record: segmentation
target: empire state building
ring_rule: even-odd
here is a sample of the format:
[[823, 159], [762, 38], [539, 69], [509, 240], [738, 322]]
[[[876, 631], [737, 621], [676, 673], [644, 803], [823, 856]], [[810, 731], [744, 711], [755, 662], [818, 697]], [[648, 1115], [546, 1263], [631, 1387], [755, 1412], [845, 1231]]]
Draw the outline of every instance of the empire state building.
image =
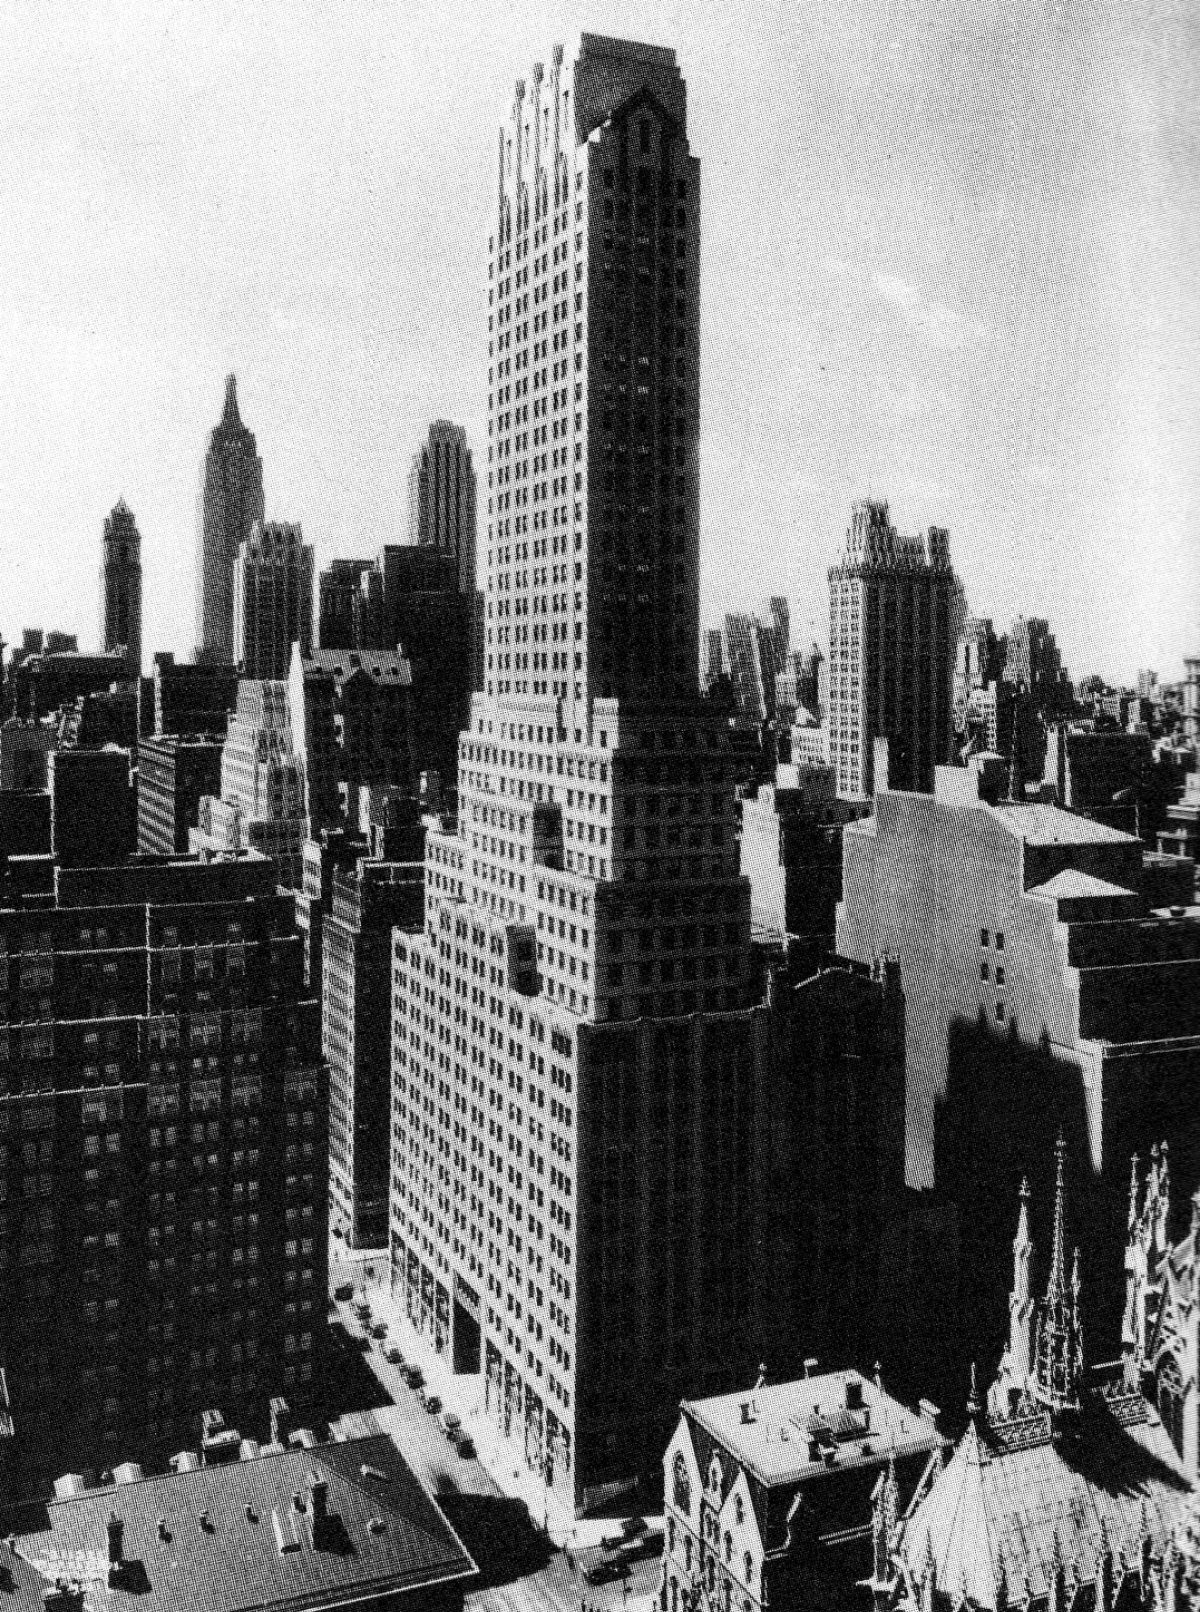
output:
[[263, 473], [254, 435], [241, 421], [238, 409], [235, 375], [227, 376], [223, 415], [212, 433], [202, 469], [198, 504], [195, 594], [197, 662], [233, 663], [234, 657], [234, 571], [240, 542], [249, 538], [255, 522], [264, 519]]

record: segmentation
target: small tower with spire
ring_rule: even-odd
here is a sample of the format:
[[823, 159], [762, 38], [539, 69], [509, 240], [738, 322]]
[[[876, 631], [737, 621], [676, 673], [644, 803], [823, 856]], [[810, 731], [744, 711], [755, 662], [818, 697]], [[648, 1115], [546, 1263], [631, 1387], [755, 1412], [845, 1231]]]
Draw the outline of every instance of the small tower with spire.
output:
[[1053, 1234], [1047, 1290], [1039, 1313], [1032, 1391], [1035, 1399], [1056, 1419], [1078, 1411], [1083, 1374], [1082, 1329], [1080, 1310], [1080, 1285], [1077, 1249], [1071, 1279], [1067, 1281], [1065, 1255], [1065, 1141], [1061, 1132], [1056, 1147], [1056, 1180]]
[[1035, 1308], [1031, 1279], [1034, 1245], [1030, 1235], [1028, 1214], [1030, 1197], [1029, 1181], [1023, 1178], [1019, 1195], [1020, 1204], [1017, 1230], [1013, 1245], [1013, 1281], [1009, 1297], [1010, 1326], [1009, 1337], [997, 1376], [989, 1391], [988, 1400], [989, 1415], [994, 1420], [1008, 1417], [1029, 1396], [1032, 1374]]
[[1157, 1309], [1159, 1290], [1155, 1278], [1160, 1262], [1169, 1249], [1170, 1186], [1168, 1145], [1165, 1141], [1152, 1147], [1144, 1187], [1139, 1179], [1137, 1154], [1132, 1157], [1125, 1266], [1126, 1290], [1122, 1343], [1126, 1382], [1131, 1388], [1139, 1384], [1145, 1363], [1145, 1351]]

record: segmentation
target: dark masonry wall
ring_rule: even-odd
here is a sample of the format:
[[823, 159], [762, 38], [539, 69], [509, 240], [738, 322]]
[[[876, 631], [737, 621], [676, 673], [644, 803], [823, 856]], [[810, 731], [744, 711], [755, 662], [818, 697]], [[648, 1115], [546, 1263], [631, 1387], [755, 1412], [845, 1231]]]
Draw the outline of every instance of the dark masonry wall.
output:
[[972, 1360], [985, 1378], [998, 1360], [1006, 1339], [1018, 1194], [1023, 1177], [1030, 1183], [1035, 1291], [1044, 1291], [1051, 1229], [1055, 1143], [1061, 1126], [1067, 1145], [1067, 1257], [1079, 1245], [1085, 1318], [1091, 1359], [1112, 1359], [1119, 1354], [1124, 1292], [1124, 1255], [1130, 1158], [1135, 1151], [1144, 1161], [1152, 1145], [1168, 1142], [1180, 1235], [1188, 1197], [1200, 1180], [1200, 1108], [1194, 1091], [1197, 1048], [1186, 1041], [1174, 1048], [1128, 1049], [1103, 1060], [1103, 1157], [1097, 1169], [1089, 1140], [1089, 1096], [1082, 1066], [1075, 1060], [1055, 1055], [1047, 1039], [1033, 1047], [1020, 1041], [1015, 1025], [999, 1034], [983, 1019], [954, 1021], [949, 1032], [947, 1093], [935, 1116], [937, 1203], [956, 1227], [959, 1244], [955, 1269], [945, 1271], [932, 1296], [935, 1313], [956, 1313], [957, 1323], [937, 1364], [939, 1380], [922, 1389], [949, 1406], [962, 1401]]

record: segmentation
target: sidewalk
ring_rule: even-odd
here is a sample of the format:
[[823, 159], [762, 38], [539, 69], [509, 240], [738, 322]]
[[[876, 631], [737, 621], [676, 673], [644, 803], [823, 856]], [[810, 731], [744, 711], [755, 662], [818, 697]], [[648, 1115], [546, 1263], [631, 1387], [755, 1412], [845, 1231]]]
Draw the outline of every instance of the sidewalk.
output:
[[[407, 1361], [420, 1366], [430, 1391], [437, 1394], [445, 1407], [457, 1412], [475, 1444], [478, 1458], [505, 1496], [524, 1500], [534, 1525], [544, 1530], [555, 1547], [580, 1551], [597, 1548], [605, 1535], [610, 1535], [621, 1527], [618, 1519], [576, 1519], [570, 1506], [543, 1484], [539, 1475], [529, 1470], [514, 1443], [505, 1440], [484, 1406], [484, 1380], [482, 1374], [455, 1375], [411, 1322], [398, 1299], [391, 1294], [384, 1261], [382, 1278], [363, 1285], [375, 1318], [388, 1322], [388, 1341], [396, 1343]], [[629, 1606], [641, 1612], [636, 1599], [631, 1596]]]

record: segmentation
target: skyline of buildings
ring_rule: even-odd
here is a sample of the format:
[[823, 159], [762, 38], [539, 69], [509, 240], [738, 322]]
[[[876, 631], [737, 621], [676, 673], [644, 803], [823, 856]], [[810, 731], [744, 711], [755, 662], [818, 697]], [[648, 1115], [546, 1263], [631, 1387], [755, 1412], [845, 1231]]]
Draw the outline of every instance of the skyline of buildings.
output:
[[[398, 597], [390, 578], [406, 549], [424, 547], [456, 557], [461, 593], [476, 564], [474, 529], [474, 471], [464, 428], [438, 419], [409, 467], [410, 501], [405, 544], [384, 546], [375, 562], [335, 557], [304, 592], [304, 571], [314, 569], [312, 545], [303, 545], [300, 583], [281, 594], [283, 614], [292, 605], [297, 619], [278, 626], [274, 635], [281, 643], [300, 632], [323, 647], [384, 647], [398, 629], [395, 603], [384, 609], [384, 595]], [[1002, 708], [1001, 690], [989, 687], [995, 677], [1020, 685], [1044, 708], [1069, 707], [1073, 698], [1053, 633], [1046, 619], [1017, 615], [1008, 634], [994, 642], [992, 676], [964, 675], [961, 663], [954, 673], [954, 711], [957, 719], [969, 694], [970, 720], [993, 741], [1011, 731], [1012, 712]], [[202, 469], [196, 590], [198, 618], [206, 586], [210, 600], [216, 598], [199, 567], [203, 555], [213, 576], [215, 538], [228, 503], [235, 526], [238, 506], [261, 507], [262, 466], [253, 435], [240, 421], [234, 375], [229, 375], [222, 421], [212, 433]], [[778, 596], [767, 600], [765, 632], [785, 644], [777, 657], [763, 641], [747, 648], [746, 635], [757, 618], [737, 611], [726, 614], [720, 627], [705, 627], [700, 662], [700, 678], [706, 688], [716, 676], [738, 671], [734, 695], [748, 720], [773, 718], [777, 676], [792, 669], [788, 599]], [[123, 498], [106, 519], [105, 559], [101, 569], [99, 656], [119, 647], [118, 625], [140, 641], [129, 657], [140, 665], [141, 609], [140, 534]], [[254, 626], [270, 629], [278, 614], [270, 595], [254, 610], [246, 606], [247, 588], [253, 605], [260, 582], [271, 577], [263, 555], [251, 554], [264, 564], [233, 565], [230, 595], [235, 616], [240, 586], [245, 618], [241, 627], [231, 618], [229, 637], [231, 657], [238, 635], [249, 636], [252, 661], [271, 663], [271, 676], [286, 675], [275, 669], [278, 644], [261, 645]], [[38, 633], [25, 632], [31, 642], [10, 657], [9, 671], [16, 671], [22, 658], [78, 652], [74, 636], [53, 632], [45, 649], [31, 647]], [[474, 591], [470, 685], [481, 688], [484, 636], [482, 592]], [[886, 516], [886, 504], [866, 499], [854, 508], [883, 508], [886, 533], [876, 549], [893, 554], [902, 568], [910, 563]], [[842, 553], [830, 568], [830, 579], [844, 567], [858, 516], [853, 512]], [[954, 577], [955, 620], [964, 620], [966, 593]], [[1159, 674], [1141, 669], [1136, 684], [1160, 693]], [[273, 539], [292, 530], [293, 522], [264, 523], [264, 536]], [[827, 712], [819, 757], [813, 749], [806, 759], [825, 759], [830, 741]], [[199, 663], [220, 664], [222, 656], [207, 648]], [[964, 623], [992, 634], [990, 619]], [[212, 602], [206, 608], [213, 620], [223, 612]], [[830, 642], [837, 627], [830, 599]], [[764, 669], [758, 666], [765, 652], [774, 664]], [[812, 653], [825, 658], [816, 641]], [[1187, 684], [1189, 658], [1183, 656]], [[854, 649], [852, 640], [838, 649]], [[729, 648], [731, 630], [737, 647]]]
[[[0, 1311], [0, 1409], [41, 1485], [70, 1450], [162, 1459], [199, 1427], [206, 1466], [239, 1437], [221, 1419], [263, 1418], [281, 1446], [279, 1392], [328, 1409], [328, 1234], [374, 1254], [355, 1276], [428, 1368], [449, 1408], [473, 1394], [480, 1426], [519, 1481], [571, 1518], [618, 1500], [645, 1511], [660, 1469], [667, 1489], [660, 1605], [785, 1603], [825, 1547], [871, 1548], [875, 1608], [1008, 1603], [1010, 1561], [987, 1560], [945, 1516], [1000, 1514], [1003, 1484], [1020, 1489], [1031, 1527], [1059, 1500], [1073, 1456], [1138, 1446], [1172, 1471], [1169, 1483], [1130, 1469], [1161, 1517], [1121, 1511], [1124, 1540], [1020, 1541], [1050, 1608], [1092, 1568], [1169, 1566], [1184, 1495], [1198, 1481], [1194, 1215], [1191, 1242], [1171, 1245], [1165, 1142], [1142, 1207], [1124, 1161], [1149, 1130], [1167, 1136], [1180, 1171], [1200, 1180], [1200, 1135], [1189, 1102], [1200, 1047], [1200, 937], [1194, 866], [1148, 848], [1196, 758], [1196, 688], [1139, 695], [1068, 680], [1048, 619], [1019, 617], [1005, 642], [986, 617], [969, 617], [947, 532], [905, 538], [878, 497], [854, 502], [844, 544], [829, 571], [830, 651], [792, 655], [790, 605], [699, 635], [700, 162], [688, 135], [687, 88], [673, 49], [582, 35], [518, 80], [499, 127], [490, 243], [486, 500], [466, 573], [468, 481], [464, 428], [437, 420], [410, 473], [417, 542], [338, 562], [315, 578], [299, 527], [259, 515], [236, 545], [226, 657], [218, 551], [250, 504], [262, 502], [262, 466], [229, 377], [223, 423], [210, 435], [197, 537], [207, 639], [195, 667], [158, 654], [147, 679], [104, 678], [131, 650], [137, 560], [123, 500], [105, 532], [104, 653], [30, 652], [13, 676], [17, 715], [0, 729], [0, 1263], [20, 1274], [19, 1305]], [[954, 1394], [976, 1358], [990, 1365], [1006, 1255], [998, 1221], [1021, 1173], [1040, 1191], [1057, 1131], [1051, 1261], [1045, 1300], [1032, 1299], [1029, 1188], [1021, 1188], [1009, 1341], [949, 1462], [937, 1410], [912, 1387]], [[321, 1455], [294, 1495], [277, 1553], [334, 1550]], [[1123, 1365], [1095, 1383], [1082, 1343], [1122, 1328]], [[1031, 776], [1015, 713], [1025, 708], [1044, 732], [1045, 772]], [[107, 1526], [109, 1586], [126, 1586], [120, 1516]], [[1068, 1278], [1064, 1176], [1082, 1229]]]

